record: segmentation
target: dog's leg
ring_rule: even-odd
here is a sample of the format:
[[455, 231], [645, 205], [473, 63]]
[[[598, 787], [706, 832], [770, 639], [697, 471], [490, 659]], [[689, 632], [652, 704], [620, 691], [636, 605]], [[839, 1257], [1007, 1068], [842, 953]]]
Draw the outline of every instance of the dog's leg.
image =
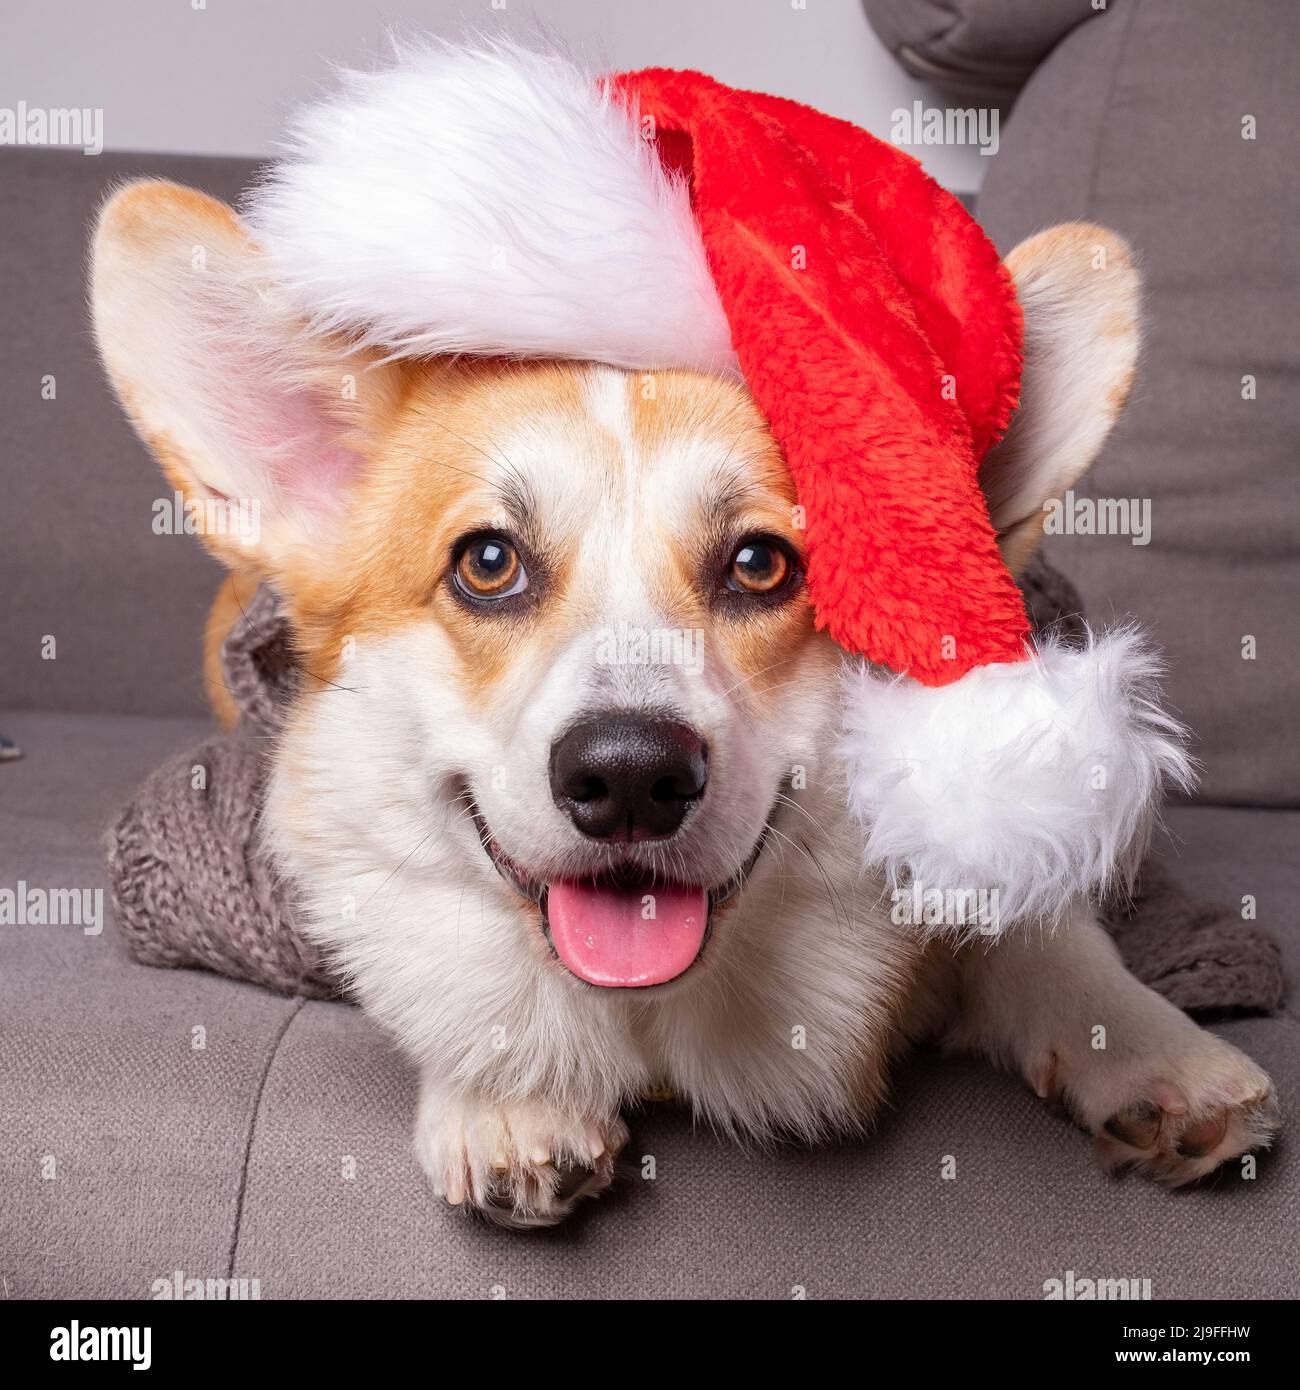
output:
[[961, 1001], [947, 1039], [951, 1045], [984, 1052], [1002, 1065], [1020, 1072], [1043, 1099], [1059, 1100], [1094, 1138], [1099, 1158], [1106, 1167], [1133, 1167], [1174, 1186], [1197, 1179], [1232, 1157], [1269, 1144], [1279, 1122], [1275, 1092], [1267, 1075], [1241, 1051], [1205, 1030], [1127, 972], [1111, 939], [1083, 905], [1053, 934], [1027, 932], [962, 946], [954, 956]]
[[422, 1079], [415, 1131], [415, 1151], [436, 1192], [452, 1205], [475, 1210], [499, 1224], [515, 1227], [548, 1226], [563, 1220], [580, 1199], [602, 1192], [613, 1180], [617, 1158], [629, 1135], [618, 1115], [597, 1120], [579, 1118], [543, 1101], [494, 1102], [448, 1089], [441, 1078], [427, 1071]]

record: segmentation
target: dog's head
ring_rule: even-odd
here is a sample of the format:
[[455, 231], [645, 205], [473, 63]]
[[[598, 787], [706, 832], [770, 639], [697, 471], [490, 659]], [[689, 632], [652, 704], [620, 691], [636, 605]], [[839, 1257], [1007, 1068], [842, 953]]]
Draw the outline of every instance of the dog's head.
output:
[[[811, 850], [830, 842], [840, 650], [818, 629], [802, 582], [803, 532], [792, 480], [762, 418], [742, 385], [682, 372], [633, 373], [584, 363], [481, 360], [384, 361], [305, 334], [283, 312], [244, 227], [224, 205], [172, 185], [145, 182], [120, 191], [105, 208], [95, 244], [94, 301], [100, 349], [125, 407], [179, 490], [257, 516], [255, 534], [210, 529], [205, 540], [229, 565], [272, 582], [287, 599], [308, 680], [278, 753], [270, 818], [298, 862], [351, 873], [357, 894], [314, 910], [352, 922], [364, 953], [365, 906], [398, 874], [497, 905], [488, 931], [514, 932], [545, 969], [555, 956], [593, 986], [652, 987], [677, 979], [700, 957], [712, 922], [744, 922], [734, 908], [774, 840]], [[1097, 228], [1065, 227], [1031, 240], [1011, 257], [1028, 322], [1024, 402], [1009, 435], [984, 464], [986, 491], [1009, 564], [1023, 566], [1042, 531], [1042, 502], [1073, 484], [1102, 443], [1127, 391], [1136, 349], [1136, 278], [1122, 242]], [[478, 909], [454, 922], [463, 935]]]

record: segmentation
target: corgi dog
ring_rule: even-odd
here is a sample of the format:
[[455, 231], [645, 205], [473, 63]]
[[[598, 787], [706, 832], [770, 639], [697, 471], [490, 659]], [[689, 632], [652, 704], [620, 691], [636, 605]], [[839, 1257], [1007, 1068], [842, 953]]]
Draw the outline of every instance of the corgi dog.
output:
[[[170, 183], [143, 180], [118, 189], [103, 207], [94, 241], [93, 308], [100, 353], [125, 410], [175, 488], [191, 499], [258, 499], [258, 534], [205, 538], [232, 572], [208, 629], [209, 672], [218, 717], [234, 717], [214, 665], [222, 637], [256, 583], [272, 583], [286, 602], [306, 678], [275, 748], [264, 814], [266, 849], [300, 889], [303, 925], [420, 1074], [414, 1149], [437, 1195], [517, 1228], [553, 1224], [613, 1180], [630, 1106], [670, 1091], [706, 1123], [736, 1136], [818, 1138], [867, 1129], [886, 1096], [892, 1058], [922, 1039], [982, 1053], [1064, 1108], [1093, 1139], [1099, 1159], [1177, 1186], [1270, 1141], [1279, 1119], [1272, 1083], [1256, 1063], [1130, 976], [1088, 902], [1078, 898], [1054, 930], [957, 939], [910, 931], [885, 880], [865, 871], [840, 789], [838, 693], [846, 654], [813, 621], [792, 477], [763, 417], [741, 382], [680, 369], [641, 373], [585, 361], [449, 356], [395, 360], [341, 337], [306, 334], [267, 282], [251, 230], [223, 203]], [[1025, 386], [1013, 425], [980, 476], [1007, 567], [1021, 571], [1041, 538], [1045, 504], [1077, 483], [1109, 433], [1129, 389], [1138, 343], [1138, 276], [1123, 240], [1099, 227], [1071, 224], [1033, 236], [1007, 258], [1025, 315]]]

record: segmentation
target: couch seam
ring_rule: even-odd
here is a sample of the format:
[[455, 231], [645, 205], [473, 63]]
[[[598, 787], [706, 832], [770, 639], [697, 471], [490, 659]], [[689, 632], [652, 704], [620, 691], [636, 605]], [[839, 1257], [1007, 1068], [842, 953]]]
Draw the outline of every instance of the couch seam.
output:
[[284, 1020], [272, 1041], [256, 1090], [249, 1124], [236, 1199], [233, 1227], [225, 1275], [226, 1280], [233, 1279], [236, 1260], [253, 1145], [265, 1087], [275, 1060], [290, 1027], [308, 1001], [300, 998]]

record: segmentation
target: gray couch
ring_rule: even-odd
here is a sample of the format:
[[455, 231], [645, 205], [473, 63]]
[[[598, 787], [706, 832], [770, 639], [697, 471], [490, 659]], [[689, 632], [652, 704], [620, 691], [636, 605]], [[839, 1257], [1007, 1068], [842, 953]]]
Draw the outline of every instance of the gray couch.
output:
[[[467, 1221], [432, 1198], [408, 1150], [414, 1081], [388, 1043], [355, 1008], [283, 998], [201, 973], [144, 969], [125, 957], [110, 920], [98, 936], [70, 927], [0, 926], [0, 1272], [7, 1295], [141, 1297], [172, 1276], [256, 1279], [261, 1297], [780, 1297], [1042, 1297], [1044, 1280], [1066, 1275], [1150, 1278], [1156, 1297], [1296, 1297], [1297, 1142], [1287, 1135], [1250, 1182], [1232, 1172], [1178, 1195], [1096, 1171], [1084, 1137], [1043, 1108], [1022, 1083], [972, 1060], [921, 1053], [898, 1070], [894, 1103], [871, 1142], [757, 1153], [693, 1130], [682, 1110], [657, 1105], [631, 1117], [632, 1140], [617, 1189], [560, 1230], [519, 1236]], [[1295, 471], [1300, 345], [1284, 293], [1295, 281], [1292, 67], [1300, 42], [1287, 0], [1224, 8], [1211, 0], [1114, 0], [1048, 52], [1007, 121], [978, 211], [1004, 249], [1040, 224], [1081, 216], [1114, 225], [1140, 249], [1150, 289], [1150, 345], [1130, 416], [1088, 485], [1091, 494], [1152, 498], [1153, 541], [1140, 548], [1119, 537], [1053, 539], [1050, 552], [1102, 614], [1134, 612], [1153, 624], [1174, 659], [1173, 698], [1199, 733], [1207, 777], [1198, 801], [1170, 808], [1165, 849], [1185, 885], [1233, 903], [1249, 894], [1296, 978], [1300, 752], [1293, 711], [1297, 680]], [[207, 731], [198, 638], [218, 573], [192, 540], [154, 536], [150, 505], [167, 490], [107, 396], [87, 337], [81, 269], [86, 224], [108, 184], [149, 171], [232, 196], [252, 172], [240, 162], [5, 151], [0, 159], [0, 446], [0, 728], [26, 755], [0, 767], [0, 886], [103, 887], [100, 834], [115, 808], [159, 761]], [[1297, 1018], [1289, 1011], [1216, 1024], [1272, 1072], [1290, 1109], [1300, 1083]], [[934, 3], [909, 52], [947, 33]], [[980, 69], [979, 29], [967, 25], [959, 57]], [[1242, 115], [1257, 115], [1258, 140], [1240, 140]], [[957, 1181], [940, 1180], [944, 1155], [956, 1156]], [[1242, 636], [1257, 637], [1256, 659], [1241, 659]], [[1245, 374], [1256, 377], [1256, 401], [1241, 399]], [[641, 1156], [655, 1155], [657, 1177], [642, 1178]]]

